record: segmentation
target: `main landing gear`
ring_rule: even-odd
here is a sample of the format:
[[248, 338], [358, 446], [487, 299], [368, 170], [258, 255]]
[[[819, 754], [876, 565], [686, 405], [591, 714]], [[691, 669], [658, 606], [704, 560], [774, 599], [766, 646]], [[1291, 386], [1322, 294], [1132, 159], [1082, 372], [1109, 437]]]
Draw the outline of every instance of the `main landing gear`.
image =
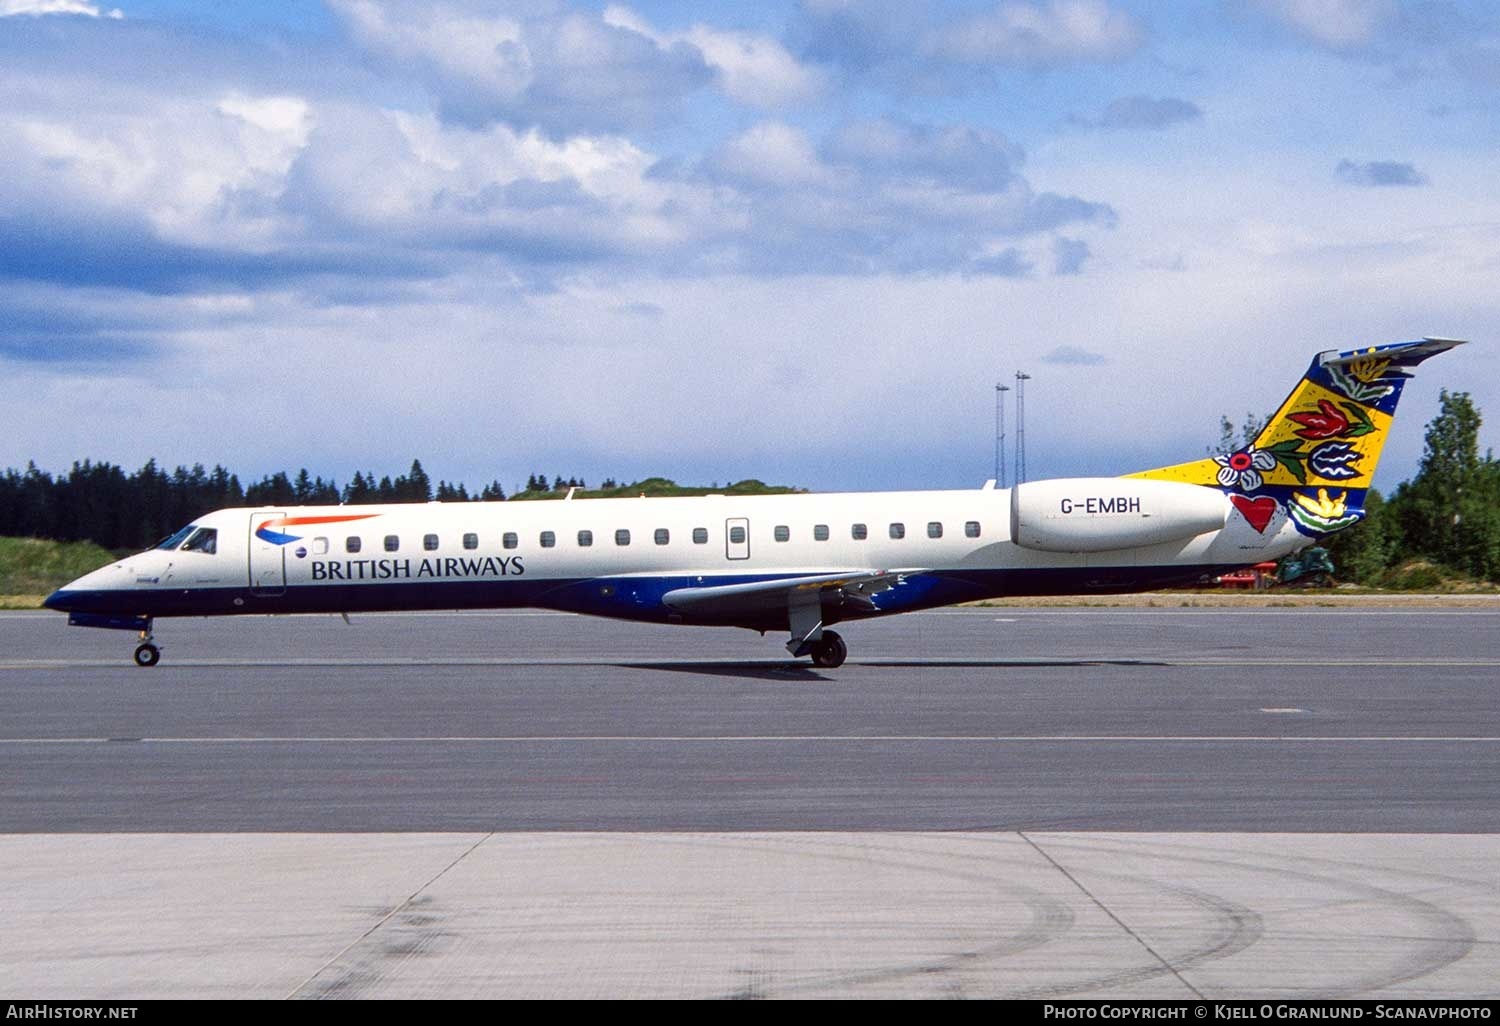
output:
[[836, 668], [843, 664], [847, 656], [847, 646], [837, 633], [823, 628], [823, 617], [819, 590], [810, 589], [803, 591], [793, 591], [788, 604], [788, 620], [792, 638], [786, 643], [787, 650], [795, 657], [811, 656], [814, 665], [821, 668]]
[[837, 632], [823, 630], [819, 640], [811, 644], [810, 653], [814, 665], [823, 668], [836, 668], [843, 664], [847, 656], [847, 645]]
[[143, 667], [153, 667], [160, 661], [160, 649], [154, 643], [149, 624], [145, 629], [140, 631], [140, 642], [134, 650], [134, 660], [137, 665]]

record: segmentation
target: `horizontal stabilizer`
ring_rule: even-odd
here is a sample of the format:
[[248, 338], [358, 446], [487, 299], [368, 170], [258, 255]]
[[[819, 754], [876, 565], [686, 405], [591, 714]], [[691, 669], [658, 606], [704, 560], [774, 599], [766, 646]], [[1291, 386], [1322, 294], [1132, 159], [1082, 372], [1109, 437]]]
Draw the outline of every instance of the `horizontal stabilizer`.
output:
[[1462, 340], [1433, 337], [1426, 337], [1419, 341], [1399, 343], [1344, 352], [1333, 350], [1318, 354], [1317, 362], [1324, 367], [1332, 365], [1348, 365], [1373, 358], [1387, 362], [1389, 366], [1403, 368], [1416, 366], [1426, 360], [1461, 345], [1467, 344], [1467, 340]]

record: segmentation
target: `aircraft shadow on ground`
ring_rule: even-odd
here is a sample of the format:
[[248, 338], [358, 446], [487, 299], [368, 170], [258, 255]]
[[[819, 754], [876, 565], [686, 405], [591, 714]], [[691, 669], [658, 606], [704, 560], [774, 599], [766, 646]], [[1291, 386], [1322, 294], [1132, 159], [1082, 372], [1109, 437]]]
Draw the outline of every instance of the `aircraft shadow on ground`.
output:
[[[811, 681], [834, 682], [839, 678], [806, 663], [777, 661], [754, 661], [736, 662], [632, 661], [615, 664], [622, 668], [665, 671], [783, 681]], [[860, 668], [905, 668], [910, 669], [957, 668], [1031, 669], [1097, 667], [1163, 667], [1172, 665], [1166, 661], [1138, 659], [863, 659], [848, 664], [843, 672]]]
[[800, 681], [834, 683], [837, 678], [828, 676], [809, 664], [773, 661], [769, 662], [691, 662], [665, 661], [659, 662], [642, 661], [615, 664], [622, 668], [680, 672], [698, 675], [727, 676], [775, 681]]

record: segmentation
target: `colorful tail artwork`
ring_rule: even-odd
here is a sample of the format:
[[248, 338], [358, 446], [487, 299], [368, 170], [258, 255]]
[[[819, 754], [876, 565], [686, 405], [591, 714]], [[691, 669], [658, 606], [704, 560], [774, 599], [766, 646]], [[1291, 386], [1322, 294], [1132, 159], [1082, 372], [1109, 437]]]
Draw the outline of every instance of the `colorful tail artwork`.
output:
[[1463, 343], [1458, 339], [1426, 338], [1415, 341], [1345, 352], [1329, 351], [1316, 356], [1307, 372], [1250, 446], [1233, 453], [1130, 475], [1137, 478], [1175, 481], [1220, 488], [1246, 520], [1262, 534], [1285, 515], [1303, 535], [1316, 539], [1347, 527], [1365, 517], [1364, 502], [1410, 367]]

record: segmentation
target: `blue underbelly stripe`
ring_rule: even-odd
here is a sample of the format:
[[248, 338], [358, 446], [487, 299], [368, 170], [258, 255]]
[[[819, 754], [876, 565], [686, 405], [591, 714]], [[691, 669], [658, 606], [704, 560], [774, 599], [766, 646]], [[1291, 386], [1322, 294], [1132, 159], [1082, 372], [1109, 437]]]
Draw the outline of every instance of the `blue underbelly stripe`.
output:
[[[590, 615], [665, 623], [730, 624], [770, 629], [784, 625], [785, 615], [773, 612], [764, 622], [749, 623], [732, 615], [717, 617], [687, 617], [665, 605], [661, 597], [676, 589], [784, 579], [787, 574], [709, 576], [696, 574], [679, 576], [483, 581], [370, 582], [353, 584], [293, 585], [274, 595], [243, 588], [122, 591], [61, 591], [52, 597], [53, 607], [71, 611], [159, 617], [283, 613], [324, 613], [462, 609], [544, 608]], [[1201, 575], [1227, 572], [1232, 566], [1199, 566], [947, 571], [911, 575], [901, 585], [874, 596], [875, 611], [850, 609], [847, 618], [897, 613], [1007, 595], [1105, 594], [1149, 589], [1196, 581]]]

